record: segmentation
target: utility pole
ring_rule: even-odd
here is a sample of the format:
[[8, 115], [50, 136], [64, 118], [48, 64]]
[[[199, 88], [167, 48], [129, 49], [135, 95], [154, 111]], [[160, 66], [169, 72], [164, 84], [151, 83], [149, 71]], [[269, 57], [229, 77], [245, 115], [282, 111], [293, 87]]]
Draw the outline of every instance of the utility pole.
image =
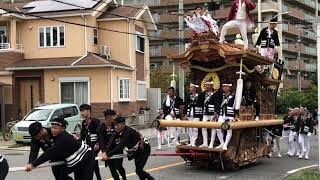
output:
[[[258, 0], [257, 4], [259, 5], [257, 5], [258, 7], [257, 11], [258, 9], [258, 22], [262, 22], [262, 13], [261, 4], [261, 0]], [[260, 32], [262, 28], [262, 23], [258, 23], [258, 28]]]
[[297, 43], [299, 49], [298, 50], [297, 65], [297, 72], [298, 70], [297, 74], [298, 88], [298, 89], [301, 93], [301, 71], [300, 67], [301, 69], [300, 63], [301, 65], [301, 31], [302, 31], [300, 27], [299, 28], [299, 34], [298, 38]]
[[[317, 82], [318, 94], [317, 98], [318, 102], [318, 108], [317, 112], [318, 124], [320, 124], [320, 100], [319, 96], [320, 92], [320, 25], [319, 10], [319, 5], [318, 0], [316, 0], [316, 22], [312, 25], [314, 25], [314, 30], [316, 30], [317, 34]], [[320, 157], [320, 132], [318, 132], [318, 157]], [[320, 162], [319, 160], [318, 170], [320, 171]], [[319, 127], [318, 128], [319, 130]]]
[[[179, 0], [179, 15], [180, 13], [179, 20], [179, 54], [180, 54], [184, 53], [185, 49], [184, 42], [184, 15], [183, 17], [184, 11], [184, 4], [183, 0]], [[184, 99], [184, 75], [185, 77], [184, 69], [181, 67], [179, 67], [179, 94], [180, 98]]]

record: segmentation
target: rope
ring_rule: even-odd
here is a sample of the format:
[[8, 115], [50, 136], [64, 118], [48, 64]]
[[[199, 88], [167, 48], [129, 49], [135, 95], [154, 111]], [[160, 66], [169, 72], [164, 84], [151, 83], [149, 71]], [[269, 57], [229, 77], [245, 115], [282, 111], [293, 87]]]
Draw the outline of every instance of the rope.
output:
[[[34, 167], [34, 169], [39, 169], [48, 167], [57, 166], [65, 164], [65, 162], [63, 161], [58, 161], [56, 162], [51, 162], [45, 165], [37, 166], [39, 167]], [[24, 167], [11, 167], [13, 168], [9, 168], [9, 172], [13, 172], [24, 171], [27, 169]], [[107, 158], [110, 159], [120, 159], [125, 158], [129, 155], [125, 154], [120, 154]], [[95, 157], [95, 160], [102, 160], [102, 158], [100, 157]]]
[[280, 137], [279, 138], [283, 136], [281, 136], [275, 135], [275, 134], [265, 128], [263, 128], [265, 131], [272, 135], [276, 137]]
[[[227, 64], [225, 65], [224, 65], [220, 67], [211, 69], [200, 66], [195, 65], [191, 65], [190, 68], [196, 69], [206, 72], [210, 73], [220, 71], [226, 68], [231, 67], [237, 67], [241, 65], [239, 64]], [[244, 70], [248, 73], [250, 74], [254, 72], [255, 70], [255, 68], [251, 70], [244, 65], [243, 66]]]

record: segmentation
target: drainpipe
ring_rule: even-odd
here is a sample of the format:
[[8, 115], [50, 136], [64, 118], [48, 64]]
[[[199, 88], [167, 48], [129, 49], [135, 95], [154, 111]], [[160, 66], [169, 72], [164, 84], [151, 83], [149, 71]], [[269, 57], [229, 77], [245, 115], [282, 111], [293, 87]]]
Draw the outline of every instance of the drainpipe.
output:
[[[131, 40], [131, 36], [133, 35], [129, 34], [128, 35], [128, 40], [129, 54], [129, 66], [132, 67], [132, 55]], [[127, 19], [128, 25], [128, 31], [130, 34], [131, 30], [130, 23], [129, 19]]]
[[87, 55], [87, 20], [85, 16], [83, 14], [82, 17], [84, 20], [84, 55]]
[[112, 83], [113, 78], [112, 71], [116, 68], [114, 67], [110, 69], [110, 109], [113, 109], [114, 108], [113, 101], [113, 81]]

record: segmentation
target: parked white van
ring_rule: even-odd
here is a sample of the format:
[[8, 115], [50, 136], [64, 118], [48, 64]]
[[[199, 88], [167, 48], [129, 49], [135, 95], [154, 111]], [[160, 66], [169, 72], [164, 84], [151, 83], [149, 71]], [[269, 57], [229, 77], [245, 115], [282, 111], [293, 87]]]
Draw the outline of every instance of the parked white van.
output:
[[43, 127], [51, 127], [51, 121], [56, 117], [64, 117], [67, 122], [68, 122], [67, 131], [71, 133], [78, 132], [81, 130], [81, 118], [80, 111], [77, 105], [75, 104], [52, 104], [54, 105], [50, 105], [38, 107], [31, 110], [24, 118], [24, 119], [16, 124], [15, 125], [13, 129], [13, 140], [17, 143], [24, 143], [31, 142], [31, 137], [28, 131], [29, 126], [33, 123], [33, 122], [38, 121], [42, 124]]

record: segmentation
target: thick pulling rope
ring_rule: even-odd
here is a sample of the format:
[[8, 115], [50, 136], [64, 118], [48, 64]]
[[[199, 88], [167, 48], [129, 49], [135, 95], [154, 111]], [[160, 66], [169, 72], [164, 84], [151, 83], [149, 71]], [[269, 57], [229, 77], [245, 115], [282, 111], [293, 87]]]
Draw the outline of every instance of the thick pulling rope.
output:
[[[152, 156], [185, 156], [200, 157], [204, 157], [208, 155], [207, 153], [199, 153], [193, 152], [195, 153], [154, 153], [149, 155]], [[44, 168], [48, 167], [57, 166], [65, 164], [65, 162], [63, 161], [59, 161], [57, 162], [52, 162], [44, 165], [40, 165], [40, 166], [33, 168], [36, 169]], [[25, 171], [27, 169], [24, 167], [11, 167], [13, 168], [9, 168], [9, 172]], [[111, 159], [120, 159], [128, 157], [128, 155], [126, 154], [119, 154], [108, 158], [108, 160]], [[95, 160], [102, 160], [102, 158], [100, 157], [96, 157]]]
[[[65, 162], [63, 161], [59, 161], [57, 162], [51, 162], [47, 164], [38, 166], [39, 167], [34, 167], [34, 169], [46, 168], [47, 167], [57, 166], [65, 164]], [[27, 169], [24, 167], [11, 167], [13, 168], [9, 168], [9, 172], [25, 171]], [[107, 158], [110, 159], [120, 159], [125, 158], [129, 155], [125, 154], [120, 154]], [[100, 157], [95, 157], [95, 160], [102, 160], [102, 158]]]

